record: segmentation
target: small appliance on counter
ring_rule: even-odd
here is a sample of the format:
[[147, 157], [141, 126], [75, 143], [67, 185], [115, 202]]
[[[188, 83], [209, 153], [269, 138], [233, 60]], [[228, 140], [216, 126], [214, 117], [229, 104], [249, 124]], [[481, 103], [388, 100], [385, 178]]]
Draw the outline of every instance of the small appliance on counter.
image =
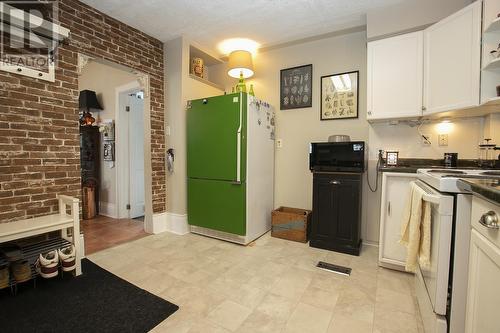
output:
[[458, 159], [458, 153], [444, 153], [444, 166], [447, 167], [457, 167]]
[[362, 179], [366, 164], [365, 141], [351, 141], [347, 142], [332, 142], [310, 143], [310, 169], [313, 173], [313, 207], [310, 246], [359, 256], [361, 245], [360, 231], [361, 227], [362, 187]]

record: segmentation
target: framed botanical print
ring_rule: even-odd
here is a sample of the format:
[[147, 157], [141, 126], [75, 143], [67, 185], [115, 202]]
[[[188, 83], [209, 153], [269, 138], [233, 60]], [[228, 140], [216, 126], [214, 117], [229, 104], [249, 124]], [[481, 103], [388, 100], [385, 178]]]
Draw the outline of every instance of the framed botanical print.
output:
[[345, 119], [358, 118], [358, 112], [359, 88], [358, 84], [359, 80], [359, 71], [348, 72], [324, 76], [321, 77], [321, 96], [320, 119], [325, 120]]
[[280, 109], [283, 110], [312, 107], [312, 64], [280, 70]]

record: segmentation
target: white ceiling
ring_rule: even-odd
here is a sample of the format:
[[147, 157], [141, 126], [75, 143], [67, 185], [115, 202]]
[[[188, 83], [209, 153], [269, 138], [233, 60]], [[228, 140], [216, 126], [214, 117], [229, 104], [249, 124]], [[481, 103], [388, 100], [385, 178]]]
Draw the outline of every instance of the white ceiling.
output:
[[208, 48], [217, 51], [217, 44], [227, 38], [243, 37], [252, 39], [264, 46], [270, 46], [366, 24], [366, 13], [372, 9], [393, 5], [408, 0], [141, 0], [82, 0], [87, 4], [164, 42], [183, 35]]

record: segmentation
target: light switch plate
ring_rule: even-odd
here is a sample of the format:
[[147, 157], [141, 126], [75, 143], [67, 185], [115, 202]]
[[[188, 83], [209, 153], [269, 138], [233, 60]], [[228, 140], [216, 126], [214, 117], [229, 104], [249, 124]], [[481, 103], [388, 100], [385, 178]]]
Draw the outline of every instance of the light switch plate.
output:
[[448, 146], [448, 134], [442, 134], [438, 135], [438, 138], [439, 146]]
[[[431, 135], [426, 133], [424, 133], [421, 138], [421, 142], [423, 146], [430, 146], [432, 142], [431, 139]], [[425, 139], [426, 137], [427, 139], [427, 140]]]
[[276, 142], [276, 146], [277, 148], [281, 148], [283, 147], [283, 143], [282, 139], [277, 139]]

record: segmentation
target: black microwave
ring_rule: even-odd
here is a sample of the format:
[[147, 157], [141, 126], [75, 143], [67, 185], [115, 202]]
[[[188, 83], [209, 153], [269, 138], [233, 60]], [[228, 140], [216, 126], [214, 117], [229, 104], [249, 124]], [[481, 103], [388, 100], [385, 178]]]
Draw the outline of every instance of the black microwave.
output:
[[314, 172], [354, 172], [363, 173], [365, 169], [365, 142], [361, 141], [350, 141], [348, 142], [334, 142], [312, 143], [310, 145], [310, 170]]

